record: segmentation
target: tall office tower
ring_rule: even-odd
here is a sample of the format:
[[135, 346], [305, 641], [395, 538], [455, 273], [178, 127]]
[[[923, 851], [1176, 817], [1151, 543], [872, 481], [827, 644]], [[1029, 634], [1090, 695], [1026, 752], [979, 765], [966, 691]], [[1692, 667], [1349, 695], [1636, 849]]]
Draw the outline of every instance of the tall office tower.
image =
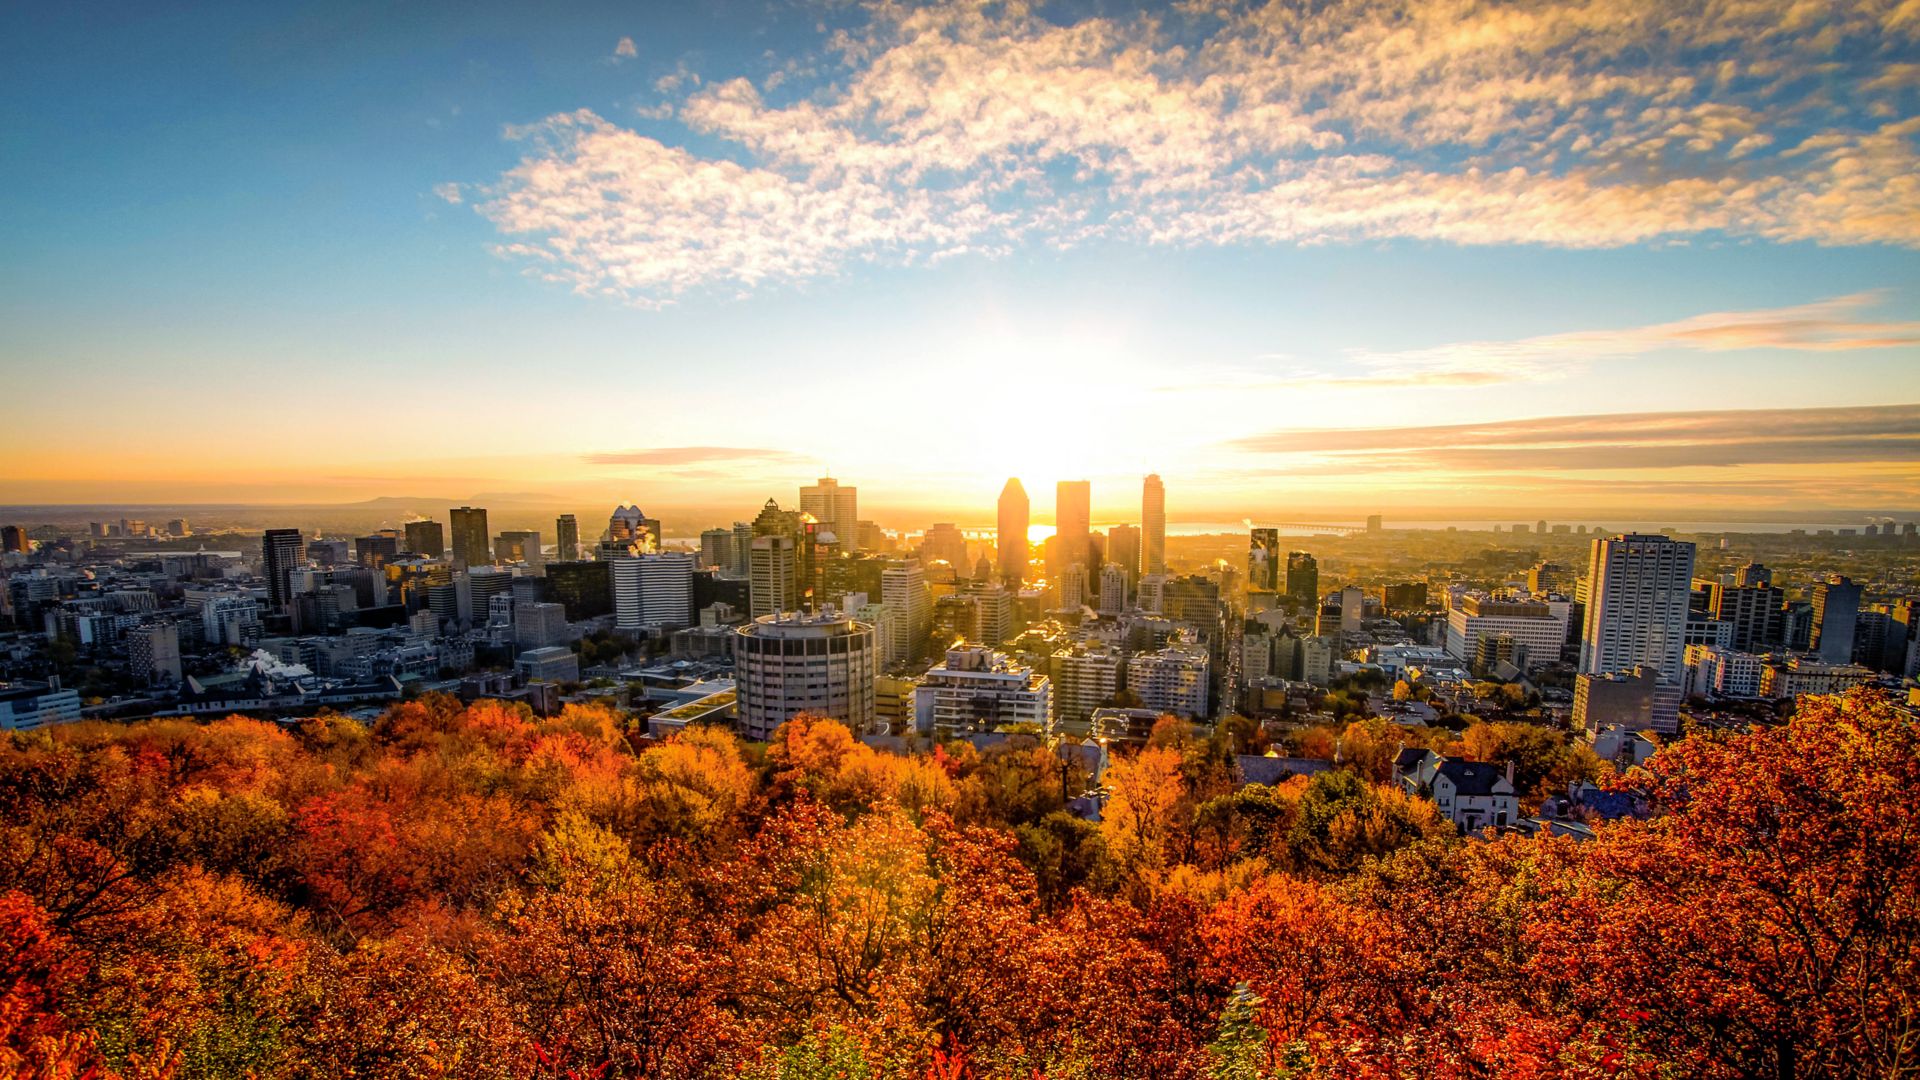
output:
[[404, 529], [406, 550], [416, 555], [437, 559], [443, 557], [446, 551], [443, 527], [437, 521], [429, 520], [407, 522]]
[[577, 520], [574, 514], [563, 514], [556, 518], [556, 561], [565, 562], [576, 561], [579, 557], [579, 537]]
[[622, 629], [672, 630], [691, 626], [694, 556], [689, 552], [656, 552], [616, 555], [612, 560], [612, 584], [616, 625]]
[[794, 539], [784, 536], [758, 536], [751, 541], [749, 571], [751, 616], [755, 618], [795, 611], [799, 605], [798, 567]]
[[733, 542], [733, 532], [728, 529], [715, 528], [704, 530], [701, 535], [701, 546], [700, 561], [703, 567], [731, 568], [734, 562], [732, 550]]
[[490, 533], [487, 520], [487, 510], [480, 508], [461, 507], [450, 510], [451, 546], [456, 568], [465, 568], [487, 565], [490, 561]]
[[1127, 575], [1124, 567], [1117, 563], [1109, 562], [1101, 569], [1098, 611], [1103, 615], [1118, 615], [1124, 613], [1127, 604], [1128, 584]]
[[1358, 586], [1350, 585], [1343, 588], [1339, 594], [1341, 599], [1340, 632], [1350, 634], [1359, 632], [1363, 629], [1365, 599], [1363, 590]]
[[25, 554], [28, 550], [26, 533], [24, 529], [16, 525], [0, 526], [0, 552]]
[[999, 496], [996, 541], [997, 570], [1002, 580], [1009, 588], [1017, 588], [1028, 573], [1030, 505], [1027, 494], [1018, 478], [1009, 478]]
[[1383, 530], [1383, 516], [1378, 514], [1373, 514], [1366, 517], [1366, 530], [1371, 533], [1377, 533]]
[[540, 574], [544, 569], [544, 556], [539, 532], [520, 530], [516, 531], [503, 531], [497, 538], [495, 551], [496, 559], [499, 563], [521, 562], [526, 564], [533, 573]]
[[1528, 572], [1528, 589], [1533, 595], [1540, 596], [1564, 591], [1571, 582], [1572, 577], [1563, 566], [1549, 561], [1543, 561], [1534, 565]]
[[1627, 674], [1642, 666], [1655, 670], [1658, 679], [1650, 723], [1655, 730], [1668, 734], [1677, 730], [1677, 714], [1683, 680], [1685, 635], [1696, 546], [1659, 535], [1625, 534], [1592, 541], [1580, 671], [1590, 675]]
[[1756, 562], [1744, 565], [1736, 572], [1735, 587], [1745, 588], [1761, 586], [1772, 586], [1773, 576], [1771, 569], [1762, 564]]
[[1049, 566], [1049, 576], [1057, 582], [1066, 568], [1075, 565], [1088, 567], [1091, 551], [1090, 512], [1090, 481], [1058, 481], [1056, 489], [1056, 528], [1053, 551], [1053, 564]]
[[859, 550], [859, 536], [856, 487], [842, 485], [832, 477], [822, 477], [815, 484], [799, 488], [800, 510], [813, 516], [815, 520], [824, 524], [833, 532], [841, 550], [849, 553]]
[[1320, 600], [1317, 561], [1310, 553], [1303, 551], [1290, 551], [1287, 558], [1286, 583], [1285, 591], [1295, 607], [1317, 612]]
[[1249, 592], [1279, 592], [1282, 586], [1282, 569], [1284, 564], [1281, 558], [1279, 532], [1273, 528], [1253, 528], [1251, 532], [1248, 558], [1247, 585]]
[[1856, 628], [1860, 607], [1861, 587], [1844, 576], [1835, 574], [1815, 586], [1813, 594], [1813, 614], [1810, 645], [1823, 662], [1838, 664], [1852, 663]]
[[955, 578], [966, 578], [969, 574], [971, 565], [967, 557], [965, 534], [953, 523], [936, 523], [927, 530], [922, 543], [922, 564], [929, 567], [936, 561], [944, 561], [952, 567]]
[[264, 575], [268, 581], [269, 609], [276, 613], [287, 611], [291, 602], [290, 574], [303, 564], [304, 538], [299, 529], [269, 529], [263, 535]]
[[468, 602], [464, 617], [477, 624], [484, 625], [487, 619], [492, 597], [511, 594], [514, 576], [511, 570], [488, 566], [471, 568], [466, 574]]
[[382, 532], [356, 538], [354, 542], [355, 561], [365, 567], [376, 569], [382, 568], [399, 554], [400, 539], [389, 532]]
[[608, 530], [608, 542], [619, 547], [636, 548], [642, 553], [657, 550], [661, 537], [660, 520], [647, 517], [639, 507], [621, 505], [610, 516]]
[[736, 521], [732, 528], [732, 553], [733, 559], [731, 567], [736, 574], [747, 577], [750, 573], [750, 559], [755, 532], [751, 523]]
[[1153, 613], [1163, 613], [1165, 588], [1167, 580], [1166, 575], [1154, 574], [1143, 574], [1139, 580], [1137, 590], [1136, 606], [1143, 611]]
[[1141, 531], [1139, 527], [1131, 524], [1111, 526], [1107, 531], [1107, 560], [1121, 566], [1126, 573], [1130, 589], [1138, 581], [1142, 571]]
[[843, 722], [857, 734], [867, 734], [874, 722], [875, 682], [880, 667], [873, 626], [839, 612], [804, 615], [795, 613], [761, 617], [740, 627], [733, 645], [740, 735], [749, 740], [766, 741], [780, 725], [802, 711]]
[[976, 632], [976, 643], [987, 645], [997, 645], [1012, 636], [1013, 618], [1013, 596], [1004, 586], [977, 579], [967, 586], [965, 594], [975, 602], [977, 619]]
[[1144, 535], [1142, 574], [1166, 575], [1166, 526], [1164, 486], [1158, 474], [1149, 474], [1143, 481], [1142, 518]]
[[898, 561], [881, 572], [881, 599], [891, 624], [889, 655], [884, 658], [887, 665], [912, 661], [924, 654], [931, 629], [931, 599], [923, 569], [917, 562]]

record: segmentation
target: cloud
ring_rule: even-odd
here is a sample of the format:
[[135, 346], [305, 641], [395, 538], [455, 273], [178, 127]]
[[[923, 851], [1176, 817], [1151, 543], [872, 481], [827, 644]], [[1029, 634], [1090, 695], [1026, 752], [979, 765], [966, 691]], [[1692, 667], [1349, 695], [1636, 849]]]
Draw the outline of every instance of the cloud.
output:
[[455, 183], [441, 183], [434, 186], [432, 190], [435, 196], [452, 205], [460, 205], [463, 201], [461, 186]]
[[627, 36], [623, 36], [617, 42], [612, 55], [616, 60], [637, 58], [637, 48], [633, 39]]
[[1883, 321], [1861, 318], [1858, 313], [1885, 298], [1883, 293], [1868, 291], [1796, 306], [1754, 311], [1708, 313], [1673, 322], [1621, 329], [1577, 331], [1505, 341], [1472, 341], [1394, 352], [1351, 350], [1346, 356], [1366, 374], [1333, 382], [1441, 385], [1475, 385], [1503, 381], [1568, 375], [1600, 360], [1629, 358], [1673, 349], [1712, 352], [1752, 349], [1829, 352], [1920, 346], [1920, 321]]
[[1719, 237], [1759, 241], [1920, 246], [1920, 118], [1902, 118], [1920, 19], [1903, 18], [1887, 0], [1743, 0], [1735, 4], [1677, 5], [1665, 0], [1358, 0], [1306, 7], [1284, 0], [1250, 5], [1197, 0], [1161, 15], [1052, 22], [1023, 5], [871, 3], [862, 24], [830, 35], [824, 77], [806, 57], [784, 57], [762, 82], [674, 73], [655, 88], [681, 97], [674, 115], [700, 139], [700, 152], [644, 138], [583, 111], [520, 129], [533, 149], [475, 205], [509, 238], [500, 251], [582, 291], [659, 304], [695, 287], [738, 289], [832, 275], [860, 260], [916, 265], [967, 252], [991, 256], [1033, 244], [1064, 248], [1105, 238], [1169, 246], [1350, 243], [1390, 239], [1589, 248]]
[[1920, 404], [1826, 408], [1665, 412], [1547, 417], [1487, 423], [1363, 429], [1291, 430], [1241, 438], [1226, 445], [1253, 454], [1302, 455], [1315, 462], [1302, 468], [1354, 472], [1405, 470], [1486, 473], [1641, 470], [1709, 467], [1887, 464], [1903, 468], [1920, 461]]
[[699, 463], [727, 461], [766, 461], [795, 460], [797, 456], [787, 451], [759, 448], [694, 446], [657, 448], [617, 452], [602, 452], [583, 455], [583, 462], [594, 465], [637, 465], [680, 466]]

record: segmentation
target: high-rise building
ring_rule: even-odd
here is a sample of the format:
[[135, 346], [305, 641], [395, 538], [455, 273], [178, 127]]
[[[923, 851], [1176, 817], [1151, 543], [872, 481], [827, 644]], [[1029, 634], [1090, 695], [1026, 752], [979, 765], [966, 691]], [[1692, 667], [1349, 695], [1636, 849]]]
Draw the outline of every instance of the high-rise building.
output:
[[616, 625], [622, 629], [662, 631], [686, 627], [693, 623], [692, 593], [695, 558], [690, 552], [651, 552], [618, 555], [611, 559], [613, 599]]
[[1812, 595], [1813, 611], [1810, 645], [1821, 661], [1832, 664], [1852, 663], [1862, 588], [1843, 575], [1831, 575], [1827, 580], [1816, 584]]
[[733, 533], [730, 529], [714, 528], [705, 530], [701, 533], [701, 546], [700, 561], [703, 567], [714, 567], [731, 568], [734, 562], [732, 553]]
[[1049, 673], [1053, 684], [1054, 720], [1048, 734], [1084, 738], [1090, 733], [1092, 712], [1111, 701], [1123, 686], [1125, 660], [1119, 651], [1097, 643], [1080, 643], [1060, 650], [1051, 657]]
[[850, 553], [859, 550], [859, 528], [856, 487], [841, 484], [831, 477], [822, 477], [813, 484], [799, 488], [800, 510], [826, 526], [834, 535], [841, 550]]
[[486, 509], [463, 506], [450, 511], [451, 547], [456, 568], [466, 568], [488, 565], [491, 557], [490, 540]]
[[1028, 573], [1030, 509], [1028, 496], [1018, 478], [1009, 478], [999, 497], [997, 511], [996, 553], [998, 574], [1008, 587], [1017, 589]]
[[1762, 566], [1751, 564], [1740, 571], [1733, 586], [1716, 583], [1710, 592], [1710, 612], [1714, 618], [1731, 626], [1730, 649], [1743, 653], [1762, 652], [1782, 642], [1782, 621], [1785, 592], [1771, 584], [1771, 573]]
[[956, 578], [967, 578], [971, 571], [971, 565], [967, 557], [967, 548], [965, 536], [955, 523], [936, 523], [927, 530], [924, 536], [921, 549], [923, 565], [930, 567], [937, 561], [943, 561], [950, 565]]
[[131, 676], [150, 685], [180, 683], [182, 676], [182, 662], [178, 626], [170, 621], [135, 628], [128, 633], [126, 640]]
[[613, 547], [625, 548], [641, 553], [657, 550], [662, 534], [659, 520], [647, 517], [637, 505], [632, 506], [620, 505], [610, 516], [606, 543]]
[[1320, 599], [1317, 561], [1310, 553], [1303, 551], [1291, 551], [1287, 558], [1286, 581], [1286, 593], [1295, 607], [1311, 611], [1317, 611]]
[[1627, 673], [1638, 667], [1653, 669], [1659, 679], [1650, 723], [1655, 730], [1668, 734], [1677, 730], [1678, 706], [1684, 679], [1684, 646], [1696, 546], [1661, 535], [1625, 534], [1592, 541], [1579, 671], [1592, 675]]
[[1091, 558], [1090, 481], [1058, 481], [1056, 488], [1056, 527], [1048, 575], [1057, 584], [1066, 568], [1073, 565], [1088, 566]]
[[404, 529], [405, 544], [406, 550], [416, 555], [437, 559], [444, 556], [446, 551], [444, 530], [438, 521], [431, 520], [406, 522]]
[[758, 536], [751, 541], [749, 570], [751, 613], [753, 619], [797, 610], [799, 605], [798, 569], [794, 539], [786, 536]]
[[381, 569], [398, 555], [401, 541], [399, 536], [390, 530], [356, 538], [354, 542], [355, 561], [362, 566], [373, 569]]
[[16, 553], [25, 554], [28, 550], [28, 542], [25, 530], [21, 527], [16, 525], [8, 525], [0, 528], [0, 553]]
[[1142, 515], [1143, 539], [1143, 555], [1142, 574], [1166, 575], [1166, 526], [1164, 486], [1158, 474], [1149, 474], [1143, 481]]
[[1137, 583], [1142, 572], [1142, 532], [1138, 526], [1129, 524], [1111, 526], [1107, 531], [1107, 561], [1120, 565], [1125, 570], [1130, 588]]
[[1525, 649], [1526, 663], [1518, 665], [1524, 669], [1557, 661], [1567, 636], [1571, 602], [1539, 599], [1502, 599], [1483, 593], [1469, 593], [1450, 601], [1445, 641], [1446, 652], [1463, 661], [1474, 660], [1484, 639], [1504, 636]]
[[732, 528], [732, 549], [733, 561], [731, 565], [733, 572], [744, 577], [750, 574], [750, 559], [755, 532], [751, 523], [735, 521]]
[[574, 514], [563, 514], [556, 518], [556, 561], [569, 562], [577, 560], [580, 554], [578, 524]]
[[304, 538], [299, 529], [269, 529], [263, 535], [264, 574], [268, 584], [269, 608], [276, 613], [285, 612], [291, 603], [291, 585], [289, 579], [292, 571], [303, 564]]
[[1161, 650], [1136, 654], [1128, 659], [1126, 671], [1127, 689], [1139, 697], [1145, 708], [1195, 719], [1203, 719], [1209, 715], [1210, 658], [1207, 649], [1188, 645], [1171, 644]]
[[1247, 585], [1249, 592], [1277, 593], [1281, 590], [1283, 562], [1281, 558], [1279, 531], [1273, 528], [1253, 528], [1250, 535]]
[[1042, 731], [1051, 719], [1051, 683], [1049, 677], [984, 645], [970, 644], [948, 649], [944, 663], [929, 670], [913, 691], [916, 729], [932, 733], [937, 740], [993, 732], [1008, 725], [1029, 725]]
[[923, 568], [916, 562], [899, 560], [882, 571], [881, 601], [890, 621], [889, 650], [883, 661], [889, 666], [914, 660], [925, 652], [931, 629], [931, 600]]
[[499, 563], [523, 563], [535, 574], [541, 573], [545, 563], [540, 536], [537, 531], [503, 531], [495, 540], [495, 561]]
[[1057, 604], [1061, 611], [1078, 611], [1089, 604], [1090, 594], [1088, 568], [1082, 563], [1072, 563], [1063, 567], [1056, 580]]
[[1098, 612], [1103, 615], [1118, 615], [1125, 612], [1127, 605], [1128, 583], [1126, 571], [1119, 563], [1109, 562], [1101, 570], [1098, 603]]
[[812, 614], [792, 613], [764, 616], [740, 627], [733, 647], [740, 733], [749, 740], [767, 740], [782, 723], [803, 712], [839, 720], [859, 734], [870, 730], [874, 721], [875, 681], [880, 669], [872, 626], [837, 611]]
[[555, 563], [547, 567], [546, 583], [549, 595], [564, 606], [569, 619], [579, 621], [606, 615], [612, 611], [611, 565], [604, 561], [575, 560]]

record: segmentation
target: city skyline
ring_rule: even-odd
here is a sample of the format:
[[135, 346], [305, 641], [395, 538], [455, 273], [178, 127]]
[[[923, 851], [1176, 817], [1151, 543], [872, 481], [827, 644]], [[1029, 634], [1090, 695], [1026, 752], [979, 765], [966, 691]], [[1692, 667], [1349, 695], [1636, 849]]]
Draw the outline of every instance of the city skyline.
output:
[[[1920, 486], [1920, 127], [1910, 55], [1920, 22], [1884, 3], [1829, 4], [1811, 21], [1767, 1], [1717, 16], [1543, 1], [1512, 7], [1353, 4], [1294, 19], [1277, 8], [826, 6], [578, 9], [556, 19], [498, 9], [371, 21], [354, 10], [140, 13], [22, 11], [0, 54], [5, 139], [0, 376], [25, 408], [0, 436], [0, 503], [351, 503], [384, 496], [685, 504], [693, 493], [736, 501], [826, 474], [855, 477], [870, 504], [934, 512], [991, 505], [1001, 478], [1092, 480], [1095, 516], [1111, 517], [1139, 475], [1159, 471], [1182, 492], [1176, 516], [1231, 519], [1290, 507], [1688, 510], [1899, 509]], [[372, 386], [400, 411], [354, 408]], [[324, 443], [282, 437], [291, 418]]]

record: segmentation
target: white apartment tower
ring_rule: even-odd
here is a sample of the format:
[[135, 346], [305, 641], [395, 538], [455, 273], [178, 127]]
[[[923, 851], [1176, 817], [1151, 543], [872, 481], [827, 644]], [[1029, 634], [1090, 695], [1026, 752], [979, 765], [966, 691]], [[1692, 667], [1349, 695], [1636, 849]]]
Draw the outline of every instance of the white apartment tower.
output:
[[1580, 672], [1593, 675], [1629, 672], [1642, 665], [1659, 673], [1652, 718], [1653, 728], [1666, 734], [1677, 730], [1677, 712], [1682, 690], [1686, 624], [1696, 552], [1694, 544], [1659, 535], [1625, 534], [1592, 542], [1587, 582], [1587, 608], [1581, 643]]
[[1040, 674], [997, 651], [980, 645], [962, 645], [948, 651], [945, 663], [929, 670], [914, 691], [916, 727], [941, 739], [977, 733], [990, 733], [1005, 725], [1022, 724], [1044, 729], [1051, 719], [1051, 684], [1046, 674]]

